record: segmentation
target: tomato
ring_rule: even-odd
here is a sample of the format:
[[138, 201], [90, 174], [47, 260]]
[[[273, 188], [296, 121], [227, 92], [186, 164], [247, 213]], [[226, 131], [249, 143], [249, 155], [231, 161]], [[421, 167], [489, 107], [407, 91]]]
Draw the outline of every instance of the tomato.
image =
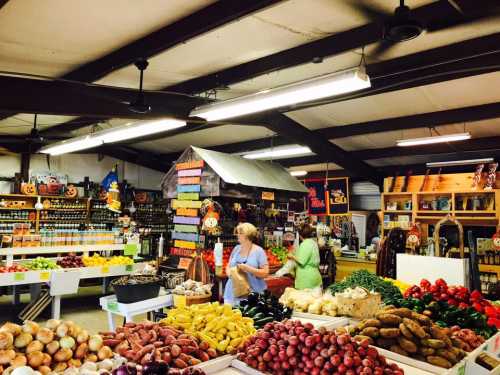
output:
[[465, 309], [469, 307], [469, 305], [463, 302], [460, 302], [458, 306], [460, 309]]
[[438, 286], [434, 285], [432, 285], [429, 290], [430, 290], [431, 293], [435, 293], [439, 291], [439, 290]]

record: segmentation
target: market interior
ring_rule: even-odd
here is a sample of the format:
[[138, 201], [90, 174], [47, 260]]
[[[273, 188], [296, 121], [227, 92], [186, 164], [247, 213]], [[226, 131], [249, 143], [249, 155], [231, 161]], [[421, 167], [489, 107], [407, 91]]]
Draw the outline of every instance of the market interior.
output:
[[495, 0], [257, 0], [253, 1], [205, 0], [70, 2], [62, 0], [0, 0], [0, 343], [0, 375], [81, 375], [342, 374], [479, 375], [500, 373], [500, 170], [500, 3]]

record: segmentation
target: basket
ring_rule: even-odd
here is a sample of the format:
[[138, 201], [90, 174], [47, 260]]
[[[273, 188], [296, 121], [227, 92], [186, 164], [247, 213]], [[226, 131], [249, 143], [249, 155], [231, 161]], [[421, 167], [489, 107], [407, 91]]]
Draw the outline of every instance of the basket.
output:
[[141, 301], [158, 297], [160, 289], [159, 279], [148, 283], [137, 284], [119, 285], [115, 283], [116, 280], [111, 283], [116, 294], [117, 302], [126, 304], [133, 303]]
[[197, 304], [201, 304], [206, 303], [211, 301], [212, 294], [210, 292], [210, 294], [195, 296], [186, 296], [186, 306]]
[[159, 275], [161, 279], [162, 283], [165, 288], [169, 290], [174, 289], [178, 285], [182, 284], [185, 280], [185, 276], [186, 272], [184, 269], [179, 269], [171, 267], [165, 266], [160, 266], [159, 271]]
[[344, 315], [359, 319], [364, 319], [372, 317], [376, 314], [380, 307], [381, 301], [381, 296], [379, 293], [373, 294], [364, 288], [363, 289], [368, 293], [366, 297], [362, 298], [349, 298], [341, 296], [340, 294], [335, 296], [337, 300], [338, 310], [338, 315]]

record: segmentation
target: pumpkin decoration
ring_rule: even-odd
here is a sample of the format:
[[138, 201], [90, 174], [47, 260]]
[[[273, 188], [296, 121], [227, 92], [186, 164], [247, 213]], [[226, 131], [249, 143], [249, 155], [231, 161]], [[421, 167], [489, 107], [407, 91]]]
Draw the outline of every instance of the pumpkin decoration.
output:
[[73, 185], [68, 185], [66, 189], [65, 194], [64, 194], [66, 198], [75, 198], [78, 196], [78, 192], [77, 188]]
[[143, 204], [148, 202], [148, 196], [147, 192], [136, 192], [135, 195], [135, 199], [136, 203]]
[[186, 279], [191, 280], [198, 281], [204, 284], [210, 284], [210, 273], [209, 268], [207, 263], [201, 254], [201, 250], [197, 248], [195, 256], [190, 263], [186, 272]]
[[43, 208], [46, 209], [52, 208], [51, 207], [51, 201], [49, 199], [45, 199], [42, 203], [43, 204]]
[[406, 246], [412, 250], [412, 252], [414, 252], [416, 248], [420, 247], [421, 241], [421, 233], [418, 224], [415, 224], [409, 229], [407, 237]]
[[23, 183], [21, 186], [21, 193], [25, 195], [36, 195], [37, 193], [36, 185], [32, 183]]

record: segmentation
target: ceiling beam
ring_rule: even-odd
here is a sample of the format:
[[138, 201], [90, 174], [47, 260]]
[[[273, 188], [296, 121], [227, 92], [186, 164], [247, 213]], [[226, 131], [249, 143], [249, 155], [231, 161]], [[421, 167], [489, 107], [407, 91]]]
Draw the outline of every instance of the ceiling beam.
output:
[[162, 172], [167, 172], [171, 165], [163, 162], [153, 153], [141, 150], [136, 150], [131, 148], [120, 146], [122, 147], [113, 147], [103, 146], [96, 149], [91, 152], [108, 156], [131, 163], [139, 165], [151, 169]]

